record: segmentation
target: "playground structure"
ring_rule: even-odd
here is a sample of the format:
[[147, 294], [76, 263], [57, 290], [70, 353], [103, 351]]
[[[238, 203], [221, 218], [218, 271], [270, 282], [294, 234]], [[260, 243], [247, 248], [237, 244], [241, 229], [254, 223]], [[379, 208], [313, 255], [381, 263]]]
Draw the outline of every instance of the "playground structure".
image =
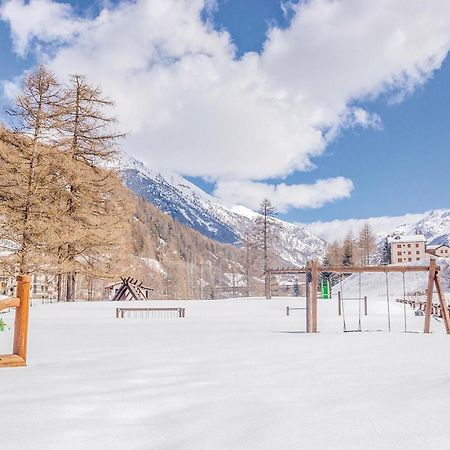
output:
[[14, 332], [13, 349], [12, 354], [0, 355], [0, 367], [15, 367], [26, 366], [28, 329], [29, 314], [30, 298], [30, 291], [31, 277], [27, 276], [17, 276], [17, 290], [16, 297], [0, 300], [0, 311], [10, 308], [15, 308], [15, 319]]
[[386, 273], [386, 287], [389, 307], [389, 294], [388, 273], [393, 272], [404, 274], [408, 272], [428, 272], [428, 283], [424, 308], [424, 333], [430, 333], [430, 328], [431, 318], [433, 311], [433, 290], [435, 286], [439, 301], [439, 309], [445, 328], [446, 333], [450, 335], [450, 315], [448, 306], [446, 302], [442, 285], [439, 274], [440, 268], [436, 263], [436, 259], [431, 259], [429, 266], [413, 266], [399, 265], [391, 266], [387, 265], [359, 266], [320, 266], [317, 261], [309, 261], [306, 267], [298, 268], [278, 268], [268, 269], [266, 273], [266, 284], [267, 288], [266, 297], [271, 299], [271, 278], [273, 275], [292, 274], [306, 274], [307, 285], [306, 294], [306, 333], [315, 333], [318, 331], [317, 322], [317, 306], [319, 282], [320, 273], [336, 274], [369, 273]]
[[110, 301], [120, 301], [143, 300], [149, 300], [151, 293], [153, 290], [152, 288], [144, 286], [142, 281], [137, 280], [131, 277], [121, 278], [121, 282], [112, 285], [107, 287], [106, 290], [110, 291], [113, 295]]

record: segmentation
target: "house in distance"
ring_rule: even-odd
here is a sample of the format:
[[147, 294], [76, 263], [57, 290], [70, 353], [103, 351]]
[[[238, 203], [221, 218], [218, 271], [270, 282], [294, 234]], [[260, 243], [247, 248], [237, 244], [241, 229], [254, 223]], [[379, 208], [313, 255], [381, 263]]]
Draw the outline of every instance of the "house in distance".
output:
[[442, 244], [438, 245], [433, 245], [427, 246], [426, 251], [428, 253], [437, 257], [442, 258], [450, 258], [450, 246], [445, 244]]
[[391, 264], [395, 264], [409, 262], [417, 262], [429, 257], [426, 252], [426, 238], [422, 235], [398, 235], [394, 236], [388, 237], [388, 243], [390, 246]]

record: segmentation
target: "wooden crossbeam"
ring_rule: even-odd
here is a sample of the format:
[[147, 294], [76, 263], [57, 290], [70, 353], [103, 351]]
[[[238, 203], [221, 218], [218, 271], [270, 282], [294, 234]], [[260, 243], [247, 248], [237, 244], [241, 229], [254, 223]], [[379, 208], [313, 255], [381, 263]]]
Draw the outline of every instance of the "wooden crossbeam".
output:
[[20, 306], [20, 299], [18, 298], [9, 298], [1, 300], [0, 301], [0, 311], [10, 308], [16, 308]]
[[[317, 271], [321, 273], [323, 272], [336, 273], [381, 273], [398, 272], [402, 273], [409, 272], [427, 272], [430, 270], [430, 266], [393, 266], [389, 265], [373, 266], [347, 266], [341, 265], [339, 266], [317, 266]], [[299, 274], [308, 273], [311, 269], [307, 267], [303, 267], [299, 268], [278, 268], [268, 269], [268, 271], [271, 275], [282, 274]], [[435, 264], [435, 270], [439, 271], [440, 267]]]

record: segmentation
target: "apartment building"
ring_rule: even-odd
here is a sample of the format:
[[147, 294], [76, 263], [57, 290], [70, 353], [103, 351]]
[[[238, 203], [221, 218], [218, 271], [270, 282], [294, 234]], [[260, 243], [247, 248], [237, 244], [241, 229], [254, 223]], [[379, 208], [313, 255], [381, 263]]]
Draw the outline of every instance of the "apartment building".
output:
[[429, 257], [426, 252], [426, 240], [424, 235], [397, 235], [395, 236], [388, 237], [388, 243], [390, 244], [391, 260], [391, 264], [394, 264], [421, 261]]

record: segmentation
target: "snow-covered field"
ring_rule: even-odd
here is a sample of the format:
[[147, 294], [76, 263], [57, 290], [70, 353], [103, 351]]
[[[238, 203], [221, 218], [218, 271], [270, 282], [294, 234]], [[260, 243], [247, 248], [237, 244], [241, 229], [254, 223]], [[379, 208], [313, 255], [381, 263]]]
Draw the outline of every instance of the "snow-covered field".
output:
[[[28, 368], [0, 369], [0, 446], [1, 450], [133, 449], [449, 449], [449, 434], [446, 423], [450, 393], [450, 337], [443, 334], [443, 324], [432, 320], [432, 335], [402, 333], [403, 307], [391, 301], [392, 332], [342, 333], [342, 321], [337, 315], [336, 300], [319, 302], [319, 334], [304, 334], [304, 311], [294, 311], [287, 318], [286, 306], [302, 306], [304, 298], [168, 302], [151, 301], [151, 305], [186, 306], [186, 318], [115, 319], [115, 303], [34, 304], [31, 314]], [[380, 296], [369, 292], [369, 317], [363, 317], [363, 329], [387, 329], [386, 304], [382, 287], [378, 285]], [[423, 319], [408, 308], [408, 328], [419, 331], [422, 327]], [[346, 309], [349, 328], [356, 325], [357, 301]], [[0, 333], [0, 353], [10, 350], [10, 332]], [[12, 315], [0, 315], [10, 324]]]

